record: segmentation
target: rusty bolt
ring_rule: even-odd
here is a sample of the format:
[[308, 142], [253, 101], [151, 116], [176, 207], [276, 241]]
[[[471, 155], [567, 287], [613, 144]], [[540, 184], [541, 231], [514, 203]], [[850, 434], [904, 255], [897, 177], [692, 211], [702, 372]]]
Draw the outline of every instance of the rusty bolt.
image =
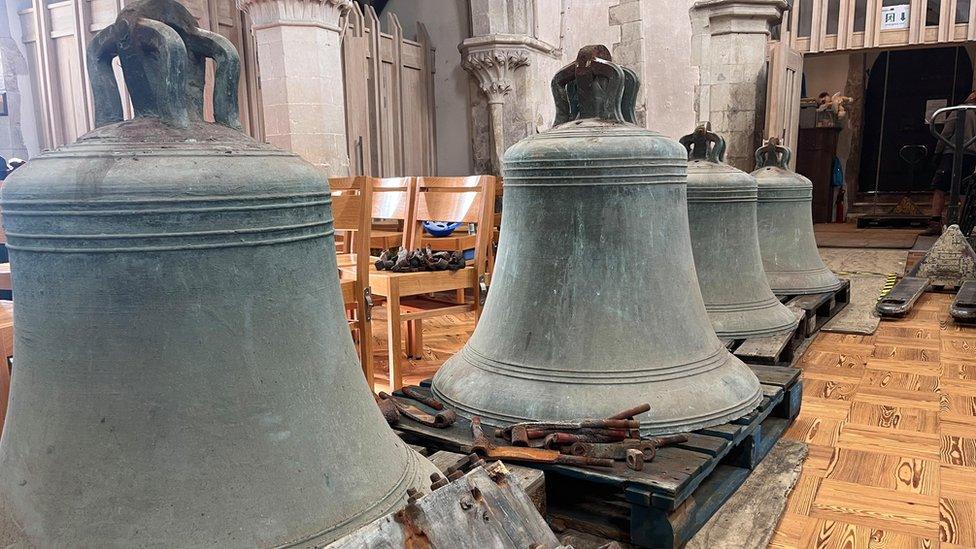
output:
[[638, 449], [628, 449], [626, 453], [626, 462], [628, 467], [633, 470], [638, 471], [643, 470], [644, 464], [644, 453]]

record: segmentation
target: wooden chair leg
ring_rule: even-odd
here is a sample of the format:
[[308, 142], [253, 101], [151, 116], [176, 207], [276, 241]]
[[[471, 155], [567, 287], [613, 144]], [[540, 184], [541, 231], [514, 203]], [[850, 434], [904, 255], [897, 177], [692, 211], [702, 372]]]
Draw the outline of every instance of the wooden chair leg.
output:
[[407, 321], [408, 339], [408, 343], [407, 347], [408, 351], [408, 355], [412, 358], [421, 359], [423, 358], [423, 350], [422, 319], [415, 320]]
[[389, 375], [391, 392], [400, 389], [403, 385], [403, 374], [402, 370], [403, 362], [402, 336], [401, 327], [399, 295], [391, 291], [391, 295], [387, 297], [388, 315], [388, 335]]

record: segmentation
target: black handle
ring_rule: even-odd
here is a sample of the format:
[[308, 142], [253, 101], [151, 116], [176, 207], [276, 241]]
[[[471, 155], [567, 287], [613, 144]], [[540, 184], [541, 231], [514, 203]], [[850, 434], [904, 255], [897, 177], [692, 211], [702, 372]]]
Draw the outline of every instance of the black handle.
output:
[[724, 138], [717, 134], [712, 132], [710, 122], [699, 123], [693, 133], [684, 136], [678, 141], [687, 149], [689, 160], [701, 159], [716, 163], [722, 163], [725, 157], [726, 145]]
[[[932, 134], [946, 145], [949, 150], [955, 150], [955, 142], [942, 136], [940, 131], [936, 129], [936, 119], [944, 115], [947, 120], [950, 113], [956, 113], [956, 122], [958, 125], [961, 112], [964, 131], [965, 119], [969, 111], [976, 110], [976, 105], [966, 104], [956, 106], [939, 109], [932, 115], [929, 127]], [[965, 150], [976, 141], [976, 136], [973, 136], [962, 144], [962, 149]]]
[[[636, 74], [631, 71], [629, 77], [626, 70], [611, 62], [609, 50], [603, 45], [590, 45], [580, 49], [576, 60], [558, 71], [550, 83], [556, 108], [555, 126], [577, 119], [594, 118], [620, 123], [632, 121], [638, 85]], [[625, 91], [631, 92], [627, 96], [629, 103], [629, 118], [624, 115]]]
[[186, 127], [190, 119], [201, 120], [203, 116], [203, 94], [206, 58], [214, 59], [215, 67], [213, 104], [216, 123], [240, 130], [237, 92], [240, 74], [240, 61], [237, 51], [227, 39], [217, 34], [198, 28], [195, 20], [185, 7], [173, 0], [142, 0], [123, 9], [114, 23], [96, 34], [88, 48], [88, 61], [95, 111], [95, 127], [122, 121], [122, 105], [112, 64], [114, 57], [120, 58], [125, 81], [137, 117], [155, 117], [172, 126]]
[[766, 145], [757, 149], [755, 157], [756, 158], [757, 168], [770, 167], [778, 167], [784, 169], [788, 169], [792, 154], [790, 148], [781, 145], [778, 138], [774, 137], [769, 139]]

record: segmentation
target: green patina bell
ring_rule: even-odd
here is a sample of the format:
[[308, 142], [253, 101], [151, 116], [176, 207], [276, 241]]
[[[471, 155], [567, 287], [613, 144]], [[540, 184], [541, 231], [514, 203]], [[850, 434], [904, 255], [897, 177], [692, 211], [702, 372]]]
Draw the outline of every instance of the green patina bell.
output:
[[757, 226], [763, 265], [771, 289], [778, 294], [810, 294], [834, 291], [841, 287], [842, 282], [824, 263], [817, 248], [812, 219], [812, 182], [805, 177], [788, 169], [791, 152], [774, 138], [769, 144], [758, 149], [756, 154], [757, 168], [752, 174], [758, 184]]
[[709, 323], [695, 273], [686, 206], [686, 156], [679, 143], [632, 123], [637, 80], [633, 72], [613, 64], [605, 46], [582, 48], [577, 60], [557, 73], [551, 84], [557, 109], [556, 127], [523, 140], [506, 151], [504, 165], [504, 218], [491, 290], [482, 315], [469, 342], [439, 370], [433, 381], [433, 393], [464, 416], [480, 415], [486, 423], [501, 426], [524, 420], [564, 420], [583, 417], [603, 418], [639, 404], [650, 403], [652, 410], [637, 417], [643, 434], [679, 432], [724, 423], [746, 414], [760, 404], [761, 392], [757, 377], [722, 345]]
[[[0, 443], [0, 524], [15, 528], [23, 543], [40, 547], [223, 547], [320, 546], [406, 503], [407, 489], [425, 487], [433, 466], [402, 443], [384, 422], [365, 384], [345, 318], [337, 274], [329, 190], [324, 175], [297, 157], [248, 138], [237, 129], [238, 54], [223, 37], [198, 28], [187, 10], [171, 0], [151, 0], [129, 4], [115, 23], [95, 36], [88, 55], [98, 127], [73, 144], [37, 157], [7, 180], [1, 194], [15, 289], [16, 358], [7, 418]], [[215, 60], [214, 123], [202, 122], [204, 58]], [[111, 64], [118, 56], [137, 116], [125, 122]]]
[[725, 140], [703, 124], [693, 133], [680, 139], [688, 151], [688, 214], [695, 265], [705, 305], [715, 331], [719, 337], [736, 339], [771, 336], [795, 329], [798, 323], [796, 315], [778, 300], [771, 289], [763, 268], [757, 225], [757, 182], [752, 176], [724, 163]]

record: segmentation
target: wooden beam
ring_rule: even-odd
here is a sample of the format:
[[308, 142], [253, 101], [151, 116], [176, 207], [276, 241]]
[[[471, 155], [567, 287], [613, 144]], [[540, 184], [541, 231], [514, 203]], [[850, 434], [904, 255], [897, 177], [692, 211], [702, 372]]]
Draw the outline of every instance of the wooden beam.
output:
[[87, 63], [87, 46], [90, 40], [91, 16], [90, 0], [75, 0], [75, 35], [83, 80], [81, 92], [84, 105], [86, 128], [89, 131], [94, 128], [94, 106], [89, 87], [90, 80]]
[[922, 32], [925, 25], [925, 19], [924, 15], [925, 7], [925, 0], [911, 0], [910, 6], [909, 31], [909, 44], [918, 44], [921, 40]]
[[850, 37], [853, 32], [853, 11], [855, 3], [851, 0], [840, 0], [838, 14], [837, 41], [836, 50], [845, 50], [848, 46]]
[[968, 21], [966, 25], [967, 30], [966, 35], [966, 39], [971, 41], [976, 39], [976, 1], [970, 0], [969, 13], [968, 17]]

